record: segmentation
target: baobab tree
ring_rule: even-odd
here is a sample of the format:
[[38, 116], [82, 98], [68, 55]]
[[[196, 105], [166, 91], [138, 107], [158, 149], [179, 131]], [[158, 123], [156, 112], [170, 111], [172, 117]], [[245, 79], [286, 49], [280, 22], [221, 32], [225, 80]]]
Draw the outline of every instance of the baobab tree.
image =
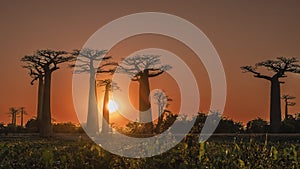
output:
[[69, 53], [65, 51], [58, 51], [47, 49], [45, 50], [37, 50], [34, 55], [27, 55], [25, 56], [20, 60], [26, 63], [30, 63], [37, 67], [39, 69], [43, 71], [44, 75], [43, 96], [42, 108], [41, 121], [42, 121], [39, 127], [40, 131], [40, 136], [44, 137], [48, 137], [52, 135], [51, 113], [50, 105], [51, 91], [51, 81], [52, 73], [60, 68], [59, 65], [73, 60], [74, 58], [73, 54]]
[[42, 108], [43, 101], [43, 97], [44, 79], [44, 73], [43, 68], [39, 65], [35, 63], [27, 61], [25, 61], [26, 63], [27, 64], [21, 67], [28, 69], [30, 77], [32, 77], [32, 80], [30, 84], [33, 85], [36, 80], [38, 80], [38, 95], [37, 112], [37, 119], [39, 125], [41, 123], [41, 119], [43, 107]]
[[[285, 83], [279, 79], [287, 77], [286, 73], [290, 72], [293, 73], [300, 73], [300, 65], [297, 64], [298, 61], [299, 60], [293, 57], [291, 58], [281, 57], [277, 57], [277, 59], [273, 60], [268, 60], [255, 64], [255, 66], [244, 66], [240, 68], [245, 72], [249, 72], [255, 75], [254, 76], [254, 77], [263, 79], [267, 80], [271, 83], [270, 102], [270, 121], [271, 131], [274, 132], [279, 132], [281, 121], [281, 107], [280, 100], [281, 96], [280, 91], [280, 84]], [[275, 73], [272, 76], [264, 75], [256, 70], [260, 67], [264, 68]]]
[[[152, 115], [151, 110], [151, 106], [149, 98], [150, 92], [149, 78], [155, 77], [160, 75], [166, 71], [172, 68], [170, 65], [162, 65], [160, 61], [160, 56], [158, 55], [135, 55], [137, 56], [129, 57], [123, 60], [122, 64], [120, 64], [118, 69], [117, 70], [118, 73], [122, 73], [126, 74], [130, 76], [132, 81], [137, 81], [139, 84], [139, 111], [140, 109], [139, 117], [139, 121], [143, 123], [150, 122], [150, 129], [148, 130], [153, 130]], [[152, 133], [154, 131], [147, 131]]]
[[12, 125], [15, 126], [16, 126], [16, 121], [17, 117], [16, 119], [18, 112], [19, 114], [19, 109], [18, 109], [14, 107], [10, 107], [9, 110], [8, 114], [12, 117], [11, 122]]
[[297, 104], [295, 102], [291, 102], [288, 100], [292, 100], [296, 98], [295, 96], [285, 95], [284, 94], [281, 98], [284, 100], [285, 104], [285, 119], [289, 118], [288, 117], [288, 106], [294, 106]]
[[[81, 50], [75, 50], [74, 53], [77, 57], [77, 63], [79, 64], [74, 64], [70, 66], [75, 68], [75, 73], [89, 73], [89, 89], [88, 108], [86, 130], [88, 133], [95, 134], [99, 132], [98, 106], [97, 102], [96, 81], [96, 73], [111, 73], [114, 71], [110, 69], [106, 70], [105, 71], [105, 67], [113, 65], [112, 62], [108, 62], [108, 60], [112, 58], [111, 56], [106, 56], [107, 50], [99, 50], [93, 49], [85, 48]], [[99, 66], [95, 64], [101, 62], [99, 61], [103, 61], [101, 65]]]
[[[104, 91], [103, 106], [103, 112], [102, 125], [102, 129], [101, 133], [103, 134], [107, 134], [110, 130], [110, 126], [105, 124], [109, 124], [109, 113], [110, 113], [108, 108], [109, 100], [109, 94], [111, 90], [117, 90], [119, 89], [115, 82], [114, 84], [111, 79], [105, 79], [103, 80], [99, 80], [97, 86], [106, 88], [105, 89]], [[106, 121], [107, 123], [104, 122]]]
[[157, 104], [158, 108], [158, 120], [156, 128], [156, 133], [159, 133], [161, 130], [160, 131], [161, 127], [161, 126], [163, 122], [163, 113], [166, 112], [170, 112], [170, 111], [166, 109], [169, 104], [168, 103], [168, 102], [173, 100], [170, 98], [166, 95], [165, 95], [163, 91], [156, 91], [153, 95], [155, 102], [153, 103]]
[[23, 126], [24, 122], [23, 124], [24, 120], [24, 115], [27, 115], [27, 112], [25, 111], [25, 107], [21, 107], [19, 113], [20, 111], [20, 124], [23, 129], [24, 124]]

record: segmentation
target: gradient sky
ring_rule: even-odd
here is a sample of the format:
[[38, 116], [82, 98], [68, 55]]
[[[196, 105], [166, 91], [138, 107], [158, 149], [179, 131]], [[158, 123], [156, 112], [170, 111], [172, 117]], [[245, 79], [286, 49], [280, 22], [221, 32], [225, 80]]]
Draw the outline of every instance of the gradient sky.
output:
[[[74, 49], [80, 49], [89, 37], [100, 28], [111, 21], [123, 16], [139, 12], [161, 12], [173, 14], [188, 20], [202, 30], [212, 42], [218, 52], [223, 64], [227, 78], [228, 92], [224, 115], [237, 121], [245, 122], [259, 116], [267, 120], [269, 119], [269, 83], [261, 79], [256, 79], [250, 74], [243, 74], [239, 67], [245, 65], [252, 65], [257, 62], [281, 56], [294, 56], [300, 58], [300, 24], [299, 20], [300, 14], [300, 1], [270, 1], [228, 1], [224, 2], [202, 1], [147, 1], [143, 2], [135, 1], [111, 1], [107, 2], [93, 1], [0, 1], [0, 46], [1, 50], [0, 65], [0, 77], [1, 81], [0, 88], [0, 122], [6, 122], [11, 121], [7, 114], [9, 107], [25, 107], [29, 114], [24, 120], [36, 115], [37, 85], [31, 86], [27, 71], [21, 68], [20, 58], [27, 54], [32, 54], [35, 50], [47, 48], [52, 49], [60, 49], [70, 51]], [[196, 67], [201, 69], [197, 82], [201, 82], [200, 89], [203, 106], [200, 111], [207, 111], [210, 97], [209, 88], [208, 77], [200, 61], [186, 59], [194, 55], [189, 49], [178, 41], [166, 37], [151, 35], [144, 35], [127, 39], [116, 45], [110, 53], [114, 56], [123, 57], [139, 49], [151, 47], [158, 47], [170, 50], [192, 64], [197, 63]], [[53, 74], [52, 93], [52, 111], [53, 117], [57, 122], [77, 121], [72, 102], [72, 70], [65, 67]], [[282, 85], [282, 93], [290, 94], [296, 96], [297, 105], [289, 109], [291, 114], [300, 112], [300, 92], [299, 87], [300, 75], [289, 74], [285, 80], [286, 84]], [[159, 83], [153, 82], [153, 87], [158, 87]], [[176, 93], [172, 96], [177, 98]], [[191, 65], [192, 69], [196, 66]]]

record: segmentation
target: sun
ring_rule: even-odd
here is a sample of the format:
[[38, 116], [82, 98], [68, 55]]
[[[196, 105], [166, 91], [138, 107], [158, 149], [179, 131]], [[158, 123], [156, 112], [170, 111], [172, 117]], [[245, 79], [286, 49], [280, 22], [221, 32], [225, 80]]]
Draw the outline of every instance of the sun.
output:
[[117, 102], [113, 100], [109, 100], [108, 104], [108, 108], [110, 113], [116, 112], [118, 110], [118, 106]]

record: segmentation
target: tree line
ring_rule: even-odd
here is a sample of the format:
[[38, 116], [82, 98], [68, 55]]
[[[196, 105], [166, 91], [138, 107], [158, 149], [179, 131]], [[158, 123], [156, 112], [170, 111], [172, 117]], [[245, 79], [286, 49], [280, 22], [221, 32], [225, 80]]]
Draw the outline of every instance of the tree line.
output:
[[[45, 137], [51, 136], [53, 132], [51, 120], [51, 109], [50, 105], [51, 91], [51, 81], [53, 72], [59, 70], [61, 65], [69, 63], [69, 67], [74, 68], [75, 73], [89, 73], [89, 89], [87, 121], [85, 128], [86, 132], [94, 134], [100, 134], [98, 116], [99, 112], [97, 104], [97, 87], [105, 86], [103, 109], [103, 120], [109, 121], [109, 115], [107, 105], [109, 94], [113, 87], [117, 87], [117, 84], [112, 84], [110, 76], [114, 73], [122, 73], [130, 76], [132, 80], [138, 82], [139, 86], [139, 123], [150, 121], [149, 123], [145, 123], [146, 133], [151, 134], [160, 132], [162, 126], [164, 114], [168, 114], [171, 119], [174, 119], [167, 107], [168, 102], [172, 100], [158, 93], [155, 95], [159, 109], [159, 113], [158, 126], [152, 122], [151, 104], [149, 99], [150, 87], [149, 78], [158, 76], [171, 69], [171, 65], [162, 65], [160, 62], [160, 56], [156, 55], [138, 55], [131, 57], [122, 60], [122, 64], [118, 64], [112, 60], [112, 56], [106, 56], [108, 50], [98, 50], [85, 48], [81, 50], [75, 50], [70, 52], [59, 50], [52, 50], [48, 49], [42, 50], [38, 50], [31, 55], [26, 55], [21, 59], [23, 68], [27, 69], [32, 80], [30, 83], [33, 85], [38, 80], [37, 124], [40, 136]], [[284, 82], [280, 79], [287, 77], [286, 73], [300, 73], [300, 65], [298, 64], [298, 59], [294, 58], [279, 57], [274, 60], [269, 60], [257, 63], [253, 66], [244, 66], [240, 68], [244, 71], [252, 73], [254, 77], [264, 79], [270, 81], [271, 85], [270, 98], [270, 124], [268, 130], [270, 132], [280, 132], [282, 124], [281, 113], [281, 99], [285, 100], [285, 119], [288, 119], [288, 106], [292, 106], [296, 104], [289, 101], [295, 98], [288, 95], [281, 96], [280, 87]], [[264, 75], [257, 70], [261, 67], [265, 68], [275, 73], [271, 76]], [[97, 80], [96, 77], [97, 74], [106, 74], [105, 79]], [[102, 132], [108, 132], [110, 127], [108, 126], [102, 126]], [[12, 124], [15, 124], [15, 115], [12, 109]], [[97, 61], [102, 61], [100, 65], [95, 65]], [[78, 64], [73, 64], [76, 59]], [[145, 114], [144, 110], [150, 110]]]

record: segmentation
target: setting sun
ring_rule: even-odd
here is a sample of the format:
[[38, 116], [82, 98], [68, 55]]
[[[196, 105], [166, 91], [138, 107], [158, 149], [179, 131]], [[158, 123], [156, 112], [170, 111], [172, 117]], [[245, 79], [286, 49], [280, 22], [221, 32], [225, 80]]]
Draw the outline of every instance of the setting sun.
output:
[[110, 113], [116, 112], [118, 110], [118, 106], [117, 102], [113, 100], [109, 100], [108, 107]]

